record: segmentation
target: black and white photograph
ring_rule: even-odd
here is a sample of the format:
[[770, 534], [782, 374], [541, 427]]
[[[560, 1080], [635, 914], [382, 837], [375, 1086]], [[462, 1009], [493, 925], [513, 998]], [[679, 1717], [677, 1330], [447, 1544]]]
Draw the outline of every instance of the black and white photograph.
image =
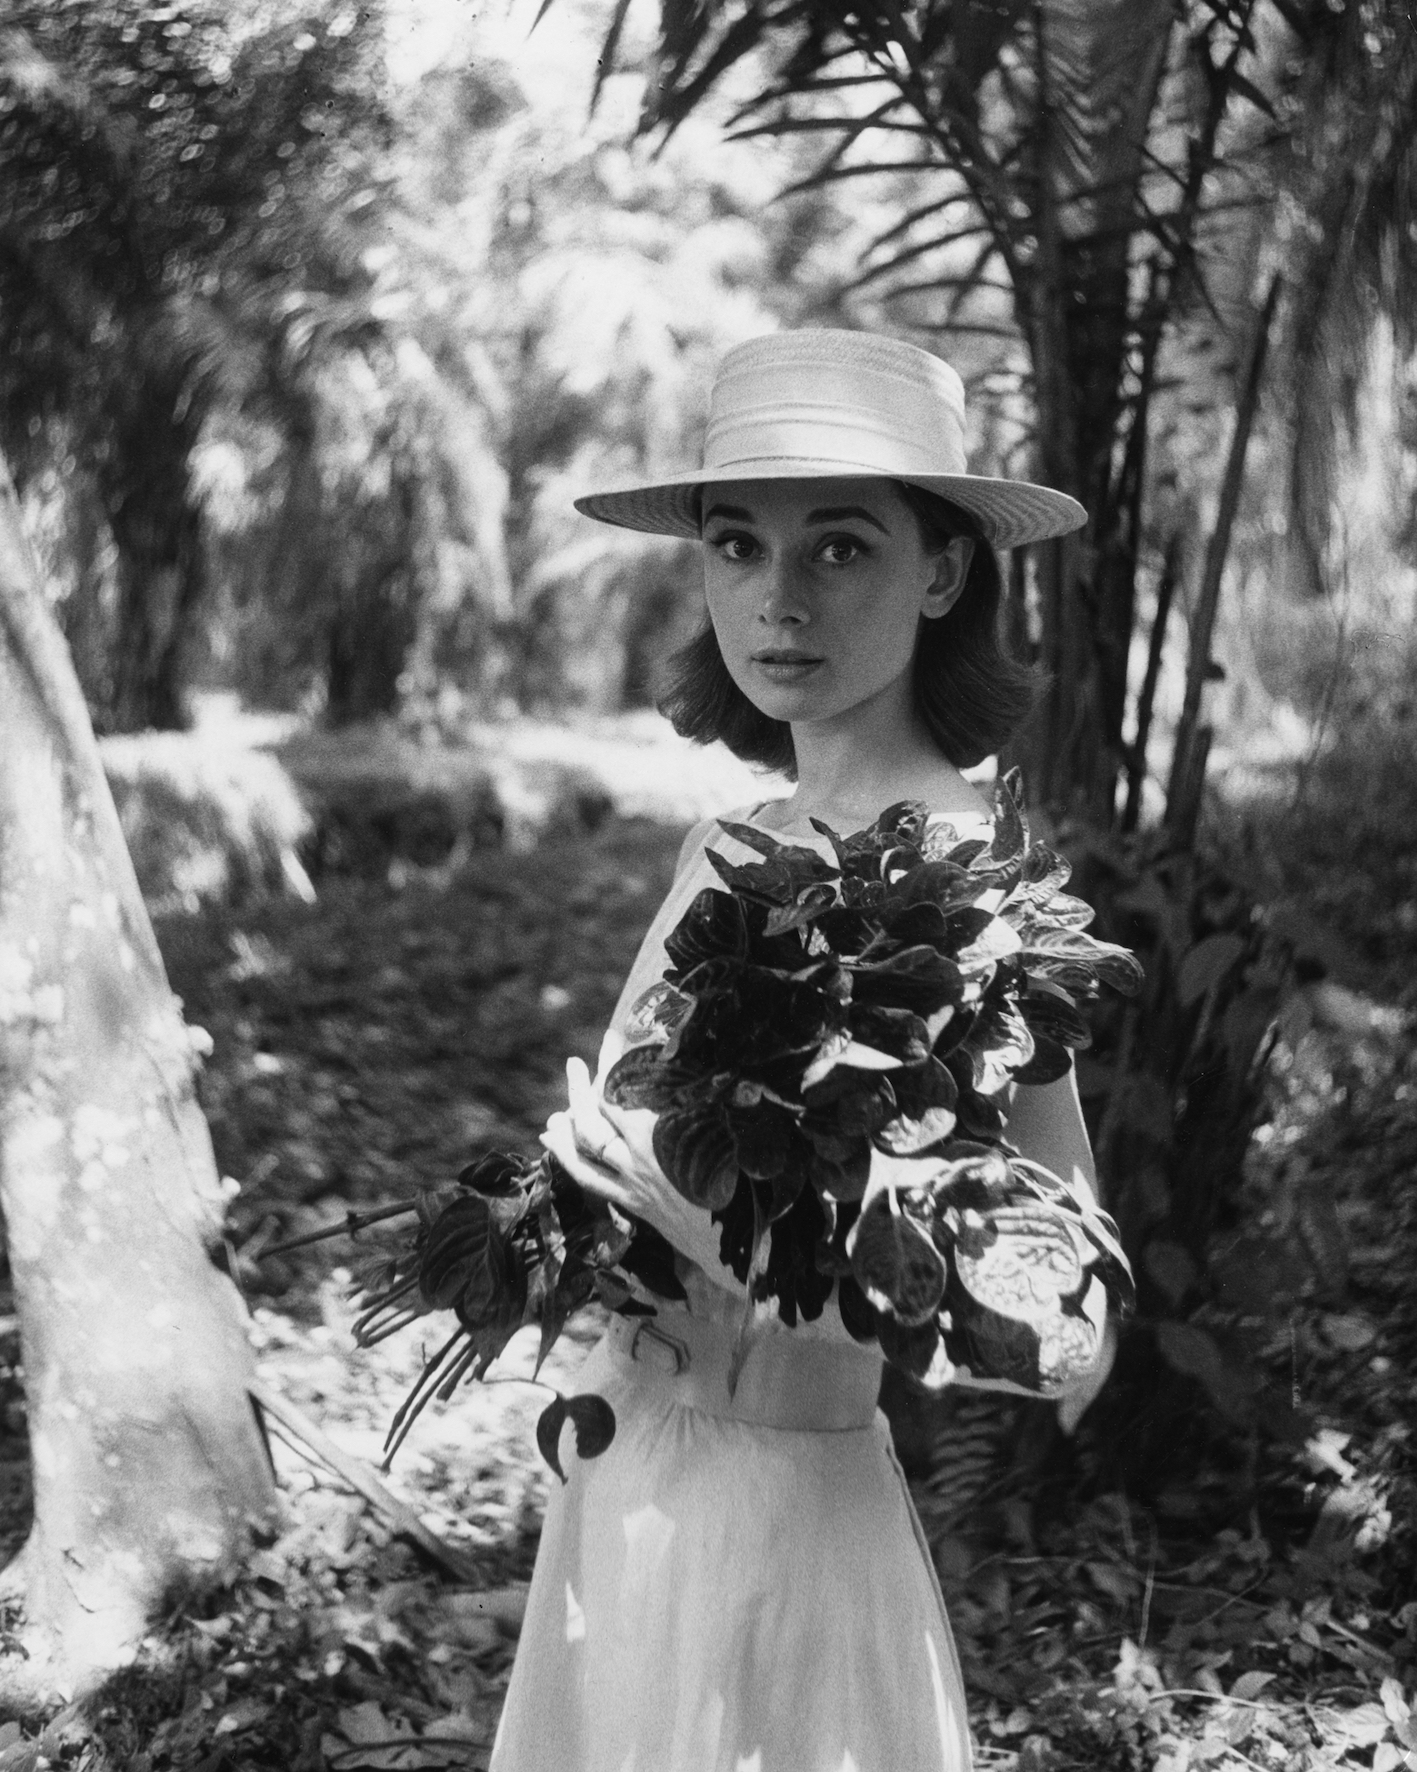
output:
[[1417, 4], [1403, 0], [0, 0], [0, 1772], [1417, 1772]]

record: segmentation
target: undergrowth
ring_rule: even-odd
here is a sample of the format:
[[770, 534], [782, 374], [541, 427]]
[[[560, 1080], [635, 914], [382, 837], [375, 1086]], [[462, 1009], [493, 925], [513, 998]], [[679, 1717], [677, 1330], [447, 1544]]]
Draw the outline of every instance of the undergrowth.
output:
[[[1027, 1493], [985, 1482], [935, 1546], [966, 1670], [980, 1765], [992, 1772], [1182, 1772], [1182, 1768], [1416, 1768], [1417, 1597], [1413, 1553], [1417, 1223], [1407, 1181], [1417, 1156], [1417, 1078], [1405, 1029], [1386, 1022], [1371, 1036], [1332, 1025], [1319, 998], [1285, 1028], [1272, 1112], [1247, 1183], [1257, 1218], [1273, 1210], [1266, 1175], [1301, 1158], [1333, 1204], [1343, 1267], [1298, 1295], [1289, 1319], [1259, 1353], [1266, 1382], [1305, 1404], [1304, 1436], [1284, 1442], [1219, 1423], [1200, 1383], [1175, 1441], [1173, 1477], [1159, 1496], [1129, 1492], [1123, 1430], [1101, 1401], [1056, 1465]], [[350, 1453], [376, 1463], [389, 1418], [420, 1362], [417, 1326], [365, 1356], [352, 1352], [341, 1244], [262, 1261], [262, 1248], [455, 1171], [477, 1149], [529, 1144], [560, 1097], [565, 1056], [592, 1058], [628, 963], [671, 872], [678, 834], [649, 824], [615, 823], [519, 857], [480, 852], [454, 877], [328, 883], [318, 900], [163, 919], [158, 933], [188, 1016], [213, 1036], [203, 1089], [221, 1169], [238, 1180], [225, 1256], [250, 1300], [260, 1375]], [[137, 1662], [82, 1706], [0, 1722], [0, 1772], [64, 1765], [88, 1772], [329, 1772], [484, 1765], [507, 1677], [549, 1478], [534, 1449], [538, 1393], [514, 1383], [483, 1386], [424, 1416], [388, 1480], [473, 1573], [451, 1581], [294, 1439], [272, 1438], [285, 1522], [234, 1587], [156, 1627]], [[0, 1318], [0, 1468], [21, 1470], [24, 1424], [13, 1321]], [[9, 1549], [26, 1526], [21, 1496], [0, 1514]], [[509, 1366], [525, 1373], [532, 1351], [515, 1345]], [[1144, 1357], [1140, 1330], [1121, 1361]]]

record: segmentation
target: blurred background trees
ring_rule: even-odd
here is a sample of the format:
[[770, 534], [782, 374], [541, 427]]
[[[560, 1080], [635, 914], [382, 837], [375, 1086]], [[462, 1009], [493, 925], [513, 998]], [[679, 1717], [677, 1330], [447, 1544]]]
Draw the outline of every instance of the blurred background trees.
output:
[[375, 28], [352, 10], [293, 15], [286, 8], [199, 9], [68, 1], [8, 9], [0, 44], [0, 311], [3, 315], [3, 440], [23, 486], [51, 502], [72, 585], [67, 618], [99, 726], [119, 730], [178, 724], [209, 616], [207, 524], [195, 455], [216, 415], [262, 407], [279, 411], [287, 435], [299, 432], [283, 361], [311, 301], [329, 304], [327, 326], [345, 336], [374, 328], [357, 302], [370, 283], [360, 257], [372, 157], [386, 134]]
[[754, 157], [704, 154], [709, 127], [655, 165], [628, 151], [625, 106], [587, 130], [594, 36], [581, 28], [579, 84], [563, 69], [535, 99], [473, 38], [415, 76], [391, 77], [378, 7], [157, 6], [146, 0], [12, 8], [0, 44], [0, 221], [4, 439], [100, 731], [182, 726], [192, 686], [227, 686], [257, 705], [304, 709], [337, 726], [439, 696], [485, 708], [581, 705], [605, 711], [649, 701], [656, 661], [689, 627], [684, 554], [585, 535], [568, 499], [592, 479], [691, 454], [712, 362], [731, 341], [800, 313], [815, 287], [805, 261], [846, 227], [819, 199], [764, 210], [780, 181]]
[[[734, 339], [780, 323], [866, 323], [942, 345], [969, 381], [978, 466], [1037, 475], [1077, 493], [1093, 515], [1085, 536], [1014, 563], [1015, 617], [1053, 681], [1028, 751], [1035, 796], [1126, 822], [1159, 813], [1185, 687], [1186, 647], [1242, 372], [1274, 285], [1269, 358], [1213, 636], [1196, 635], [1191, 724], [1263, 727], [1282, 703], [1308, 718], [1324, 704], [1328, 679], [1306, 636], [1326, 628], [1359, 547], [1367, 586], [1403, 572], [1410, 346], [1412, 122], [1417, 56], [1401, 7], [1376, 0], [1190, 0], [1182, 8], [1093, 3], [827, 8], [784, 0], [750, 10], [561, 0], [535, 32], [530, 4], [479, 24], [429, 0], [379, 7], [166, 6], [151, 0], [71, 0], [9, 9], [0, 46], [0, 414], [4, 441], [99, 730], [182, 725], [194, 686], [340, 723], [413, 710], [616, 709], [649, 703], [659, 663], [695, 620], [687, 552], [586, 527], [568, 508], [576, 489], [694, 453], [711, 363]], [[1375, 462], [1354, 457], [1358, 410], [1393, 434], [1378, 542], [1333, 524]], [[1389, 625], [1392, 610], [1366, 606], [1344, 629]], [[1279, 597], [1285, 624], [1254, 617]]]

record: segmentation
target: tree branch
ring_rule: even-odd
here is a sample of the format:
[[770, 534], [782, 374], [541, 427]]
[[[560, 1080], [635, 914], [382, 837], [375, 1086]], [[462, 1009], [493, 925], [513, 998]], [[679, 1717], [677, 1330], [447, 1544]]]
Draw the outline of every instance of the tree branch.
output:
[[394, 1495], [365, 1462], [342, 1450], [294, 1404], [257, 1378], [247, 1386], [252, 1399], [266, 1415], [352, 1488], [400, 1535], [408, 1538], [457, 1580], [471, 1585], [479, 1573], [471, 1561], [438, 1538], [425, 1526], [411, 1507]]

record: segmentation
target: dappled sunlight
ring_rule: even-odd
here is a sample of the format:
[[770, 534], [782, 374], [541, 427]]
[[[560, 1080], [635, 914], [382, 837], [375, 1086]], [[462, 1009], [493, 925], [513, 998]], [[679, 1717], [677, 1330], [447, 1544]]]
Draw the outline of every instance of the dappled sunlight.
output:
[[[798, 1766], [830, 1626], [914, 1666], [910, 1720], [948, 1737], [961, 1704], [945, 1637], [892, 1628], [932, 1557], [957, 1639], [981, 1772], [1417, 1772], [1417, 518], [1417, 40], [1405, 0], [1095, 0], [1051, 6], [618, 0], [10, 0], [0, 38], [0, 1194], [0, 1554], [0, 1772], [486, 1772], [557, 1477], [536, 1452], [549, 1387], [567, 1391], [607, 1319], [599, 1304], [574, 1318], [538, 1374], [535, 1332], [517, 1332], [488, 1375], [422, 1410], [390, 1459], [390, 1427], [448, 1327], [431, 1311], [356, 1353], [360, 1264], [382, 1232], [348, 1227], [496, 1151], [531, 1152], [601, 1037], [693, 823], [785, 796], [792, 783], [680, 736], [656, 710], [706, 612], [697, 542], [586, 520], [574, 500], [698, 467], [715, 368], [743, 340], [802, 327], [857, 329], [928, 346], [961, 375], [970, 471], [1047, 483], [1087, 509], [1084, 529], [1003, 557], [999, 610], [1010, 648], [1037, 669], [1037, 708], [970, 781], [1024, 772], [1032, 837], [1058, 851], [1000, 886], [1039, 906], [1072, 869], [1055, 952], [1067, 994], [1085, 921], [1145, 963], [1137, 996], [1093, 1006], [1053, 1054], [1136, 1281], [1136, 1312], [1077, 1333], [1107, 1381], [1069, 1406], [888, 1378], [881, 1398], [922, 1535], [877, 1619], [791, 1617], [794, 1593], [857, 1555], [861, 1603], [885, 1566], [864, 1526], [775, 1583], [742, 1635], [780, 1710], [731, 1741], [741, 1668], [702, 1681], [703, 1771], [896, 1772], [841, 1738]], [[605, 1570], [652, 1601], [644, 1642], [669, 1641], [666, 1570], [711, 1590], [762, 1523], [643, 1484], [547, 1603], [556, 1652], [595, 1652]], [[889, 955], [912, 992], [801, 1085], [924, 1140], [943, 1101], [908, 1112], [892, 1037], [920, 1064], [967, 1066], [980, 1102], [1011, 1076], [964, 998], [925, 1005], [918, 944]], [[923, 1348], [969, 1323], [891, 1190], [871, 1199], [881, 1296]], [[752, 1081], [763, 1147], [740, 1146], [743, 1078], [709, 1042], [712, 1182], [759, 1174], [787, 1084]], [[979, 1296], [1061, 1299], [1081, 1248], [1033, 1268], [987, 1241], [966, 1255]], [[780, 1213], [807, 1294], [838, 1288], [850, 1251]], [[732, 1259], [776, 1245], [754, 1209]], [[1065, 1014], [1039, 967], [1038, 1025]], [[674, 1028], [672, 1096], [694, 1056]], [[795, 898], [773, 939], [819, 915]], [[835, 951], [817, 927], [803, 979]]]

